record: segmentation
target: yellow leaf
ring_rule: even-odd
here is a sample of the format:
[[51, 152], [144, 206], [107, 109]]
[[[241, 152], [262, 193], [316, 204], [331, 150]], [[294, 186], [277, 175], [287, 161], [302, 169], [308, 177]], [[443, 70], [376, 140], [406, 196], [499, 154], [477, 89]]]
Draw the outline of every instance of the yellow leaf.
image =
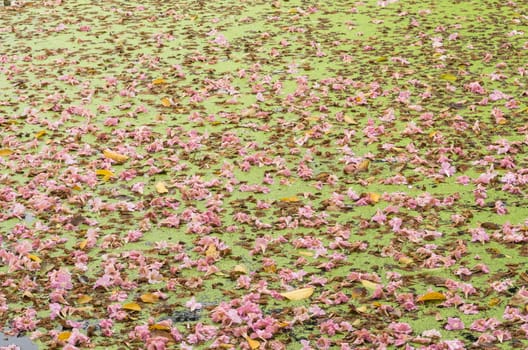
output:
[[149, 330], [156, 330], [165, 331], [169, 331], [171, 330], [170, 326], [169, 326], [165, 324], [154, 324], [149, 326]]
[[115, 176], [115, 175], [112, 171], [105, 169], [98, 169], [95, 171], [96, 175], [104, 176], [103, 177], [103, 181], [108, 181], [110, 178]]
[[274, 273], [277, 271], [277, 268], [275, 264], [270, 264], [272, 265], [265, 265], [263, 268], [264, 272], [271, 273], [273, 274]]
[[381, 286], [380, 285], [380, 284], [367, 280], [361, 280], [361, 284], [367, 289], [374, 290]]
[[69, 331], [65, 331], [63, 332], [62, 332], [57, 335], [57, 339], [60, 341], [67, 341], [71, 335], [71, 332]]
[[289, 300], [296, 301], [306, 299], [310, 297], [313, 293], [315, 288], [309, 287], [305, 288], [303, 288], [287, 292], [286, 292], [279, 294]]
[[367, 306], [365, 305], [363, 305], [358, 307], [355, 310], [358, 312], [362, 313], [366, 313], [367, 311]]
[[233, 272], [241, 274], [247, 274], [248, 272], [248, 270], [246, 266], [242, 265], [238, 264], [240, 265], [236, 265], [233, 269]]
[[369, 198], [371, 202], [375, 203], [379, 202], [379, 201], [381, 197], [381, 195], [377, 193], [368, 193]]
[[38, 139], [46, 134], [47, 132], [46, 130], [42, 130], [38, 132], [33, 136], [37, 139]]
[[111, 159], [119, 163], [122, 163], [126, 161], [129, 157], [125, 155], [112, 151], [108, 149], [106, 149], [103, 151], [103, 155], [107, 158]]
[[357, 166], [356, 170], [359, 171], [364, 171], [368, 170], [370, 162], [368, 159], [364, 159], [364, 160], [360, 162]]
[[84, 250], [88, 243], [88, 240], [87, 239], [83, 240], [83, 241], [79, 243], [79, 248], [82, 250]]
[[431, 301], [439, 301], [446, 300], [446, 296], [443, 293], [439, 292], [429, 292], [425, 294], [418, 297], [417, 300], [418, 301], [422, 302]]
[[172, 104], [170, 100], [171, 99], [166, 98], [162, 98], [161, 101], [162, 105], [165, 107], [170, 107]]
[[404, 256], [403, 256], [398, 259], [398, 262], [404, 265], [408, 265], [414, 262], [414, 260], [412, 258]]
[[36, 255], [32, 254], [28, 254], [27, 257], [33, 261], [38, 262], [36, 263], [40, 263], [42, 261], [41, 258]]
[[11, 149], [3, 148], [4, 149], [0, 149], [0, 156], [8, 156], [14, 153]]
[[376, 61], [377, 62], [384, 62], [388, 61], [388, 58], [385, 56], [381, 56], [377, 58]]
[[260, 346], [260, 342], [256, 340], [249, 338], [251, 337], [245, 336], [244, 336], [250, 348], [250, 349], [254, 350], [259, 348]]
[[289, 203], [292, 202], [298, 202], [299, 200], [299, 198], [295, 196], [290, 196], [292, 197], [284, 197], [280, 199], [280, 201]]
[[90, 296], [86, 295], [82, 294], [84, 295], [80, 295], [77, 299], [77, 303], [81, 304], [85, 304], [91, 302], [93, 298]]
[[141, 311], [141, 306], [138, 304], [134, 302], [130, 302], [122, 305], [122, 308], [126, 310], [137, 311]]
[[155, 294], [149, 293], [148, 293], [141, 295], [140, 298], [144, 303], [154, 303], [158, 302], [159, 298], [159, 296]]
[[493, 298], [489, 301], [488, 305], [493, 307], [494, 306], [498, 305], [501, 301], [501, 299], [499, 298]]
[[72, 190], [78, 191], [82, 190], [82, 187], [78, 185], [74, 185], [72, 188]]
[[166, 80], [162, 78], [157, 78], [153, 80], [152, 79], [152, 84], [154, 85], [158, 85], [165, 84], [166, 82]]
[[440, 75], [440, 79], [445, 80], [451, 82], [455, 82], [457, 79], [458, 78], [454, 75], [449, 73], [445, 73]]
[[302, 250], [298, 252], [299, 255], [307, 257], [312, 257], [314, 255], [313, 252], [309, 251]]
[[353, 125], [357, 124], [357, 121], [356, 121], [352, 118], [349, 116], [345, 115], [343, 118], [344, 121], [349, 124], [355, 124]]
[[157, 192], [161, 194], [163, 193], [167, 193], [168, 191], [168, 190], [165, 185], [165, 183], [160, 181], [155, 184], [155, 188]]
[[217, 258], [219, 257], [219, 253], [215, 246], [216, 245], [210, 244], [205, 252], [205, 256], [208, 257]]

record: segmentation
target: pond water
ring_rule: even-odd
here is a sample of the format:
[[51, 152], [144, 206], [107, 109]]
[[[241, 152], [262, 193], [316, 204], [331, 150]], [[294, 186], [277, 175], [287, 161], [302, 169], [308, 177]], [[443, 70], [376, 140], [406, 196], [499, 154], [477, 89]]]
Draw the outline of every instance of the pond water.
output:
[[15, 345], [17, 346], [22, 350], [38, 350], [38, 346], [31, 341], [32, 340], [27, 337], [13, 337], [5, 335], [1, 333], [0, 334], [0, 348], [3, 348], [11, 345]]

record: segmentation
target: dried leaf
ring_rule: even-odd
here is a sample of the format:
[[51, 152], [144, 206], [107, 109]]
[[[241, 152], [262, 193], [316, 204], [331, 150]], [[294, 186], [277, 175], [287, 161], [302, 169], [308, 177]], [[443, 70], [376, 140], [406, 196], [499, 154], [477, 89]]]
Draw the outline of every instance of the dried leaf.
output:
[[458, 78], [454, 75], [449, 73], [445, 73], [440, 75], [440, 79], [451, 82], [455, 82], [457, 79]]
[[398, 262], [404, 265], [408, 265], [413, 263], [415, 261], [411, 258], [406, 256], [403, 256], [398, 259]]
[[112, 151], [108, 149], [106, 149], [103, 151], [103, 155], [107, 158], [111, 159], [119, 163], [122, 163], [126, 161], [129, 157], [125, 155]]
[[356, 171], [360, 172], [369, 170], [368, 169], [370, 164], [370, 161], [367, 159], [366, 159], [362, 161], [357, 165], [356, 170]]
[[367, 289], [371, 290], [375, 290], [380, 287], [380, 284], [367, 280], [361, 280], [361, 284]]
[[381, 197], [381, 195], [377, 193], [368, 193], [369, 198], [371, 202], [375, 203], [379, 202], [379, 201]]
[[84, 295], [80, 295], [77, 299], [77, 303], [80, 304], [85, 304], [91, 302], [93, 298], [91, 296], [82, 294]]
[[6, 148], [2, 148], [4, 149], [0, 149], [0, 156], [8, 156], [14, 153], [14, 151], [10, 149]]
[[141, 295], [140, 298], [144, 303], [154, 303], [158, 302], [159, 298], [159, 296], [155, 294], [151, 293], [148, 293]]
[[160, 181], [155, 184], [155, 188], [157, 192], [161, 194], [163, 193], [167, 193], [168, 192], [168, 188], [167, 190], [165, 183]]
[[66, 331], [62, 332], [57, 335], [57, 339], [60, 341], [66, 341], [70, 338], [71, 334], [71, 332], [69, 331]]
[[84, 250], [88, 243], [88, 240], [87, 239], [83, 240], [83, 241], [79, 243], [79, 248], [82, 250]]
[[38, 132], [33, 136], [37, 139], [38, 139], [46, 134], [47, 132], [46, 130], [42, 130]]
[[157, 79], [153, 79], [152, 82], [153, 85], [161, 85], [166, 83], [166, 80], [162, 78], [155, 78]]
[[286, 292], [279, 294], [289, 300], [296, 301], [306, 299], [310, 297], [313, 293], [315, 288], [309, 287], [305, 288], [303, 288], [287, 292]]
[[307, 257], [311, 257], [315, 254], [312, 251], [302, 250], [298, 252], [298, 255]]
[[211, 244], [211, 246], [210, 244], [205, 252], [205, 256], [208, 257], [217, 258], [219, 257], [219, 253], [215, 245]]
[[501, 300], [502, 299], [494, 297], [496, 298], [491, 298], [488, 304], [488, 305], [492, 307], [497, 305], [501, 303]]
[[239, 264], [240, 265], [236, 265], [233, 269], [232, 272], [240, 274], [247, 274], [248, 272], [248, 270], [246, 266]]
[[31, 260], [36, 262], [39, 263], [42, 261], [41, 258], [36, 255], [32, 254], [28, 254], [27, 257]]
[[285, 202], [287, 203], [298, 202], [299, 200], [300, 199], [296, 196], [293, 196], [289, 197], [284, 197], [280, 199], [281, 202]]
[[439, 292], [429, 292], [425, 294], [418, 297], [417, 300], [418, 301], [422, 302], [431, 301], [441, 301], [446, 300], [446, 296], [443, 293]]
[[161, 102], [164, 107], [170, 107], [172, 104], [169, 98], [163, 98], [162, 97]]
[[153, 324], [149, 326], [149, 330], [156, 330], [165, 331], [169, 331], [171, 330], [170, 326], [169, 326], [165, 324]]
[[250, 348], [250, 349], [254, 350], [259, 348], [260, 346], [260, 342], [256, 340], [249, 338], [251, 337], [245, 336], [244, 336]]
[[111, 178], [115, 176], [115, 175], [112, 171], [105, 169], [98, 169], [95, 171], [96, 175], [104, 176], [103, 177], [103, 181], [107, 181]]
[[130, 302], [122, 305], [122, 308], [126, 310], [135, 311], [141, 311], [141, 306], [135, 302]]
[[343, 118], [344, 121], [349, 124], [356, 125], [358, 124], [356, 120], [355, 120], [349, 116], [345, 115]]

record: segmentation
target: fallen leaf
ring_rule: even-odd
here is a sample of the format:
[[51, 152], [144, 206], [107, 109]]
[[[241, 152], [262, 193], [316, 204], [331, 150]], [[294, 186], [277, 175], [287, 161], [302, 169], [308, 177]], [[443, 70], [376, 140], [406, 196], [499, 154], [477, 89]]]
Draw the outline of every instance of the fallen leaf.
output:
[[153, 79], [152, 82], [153, 85], [161, 85], [166, 83], [166, 80], [162, 78], [155, 78], [157, 79]]
[[454, 75], [449, 73], [445, 73], [440, 75], [440, 79], [451, 82], [455, 82], [457, 79], [458, 78]]
[[170, 331], [170, 326], [163, 324], [153, 324], [149, 326], [149, 330], [157, 330], [166, 331]]
[[367, 289], [371, 290], [375, 290], [380, 287], [380, 284], [367, 280], [361, 280], [361, 284]]
[[35, 133], [34, 137], [37, 139], [38, 139], [46, 134], [47, 132], [46, 130], [42, 130], [40, 131], [36, 133]]
[[82, 294], [84, 295], [80, 295], [77, 299], [77, 303], [81, 304], [85, 304], [91, 302], [93, 298], [91, 296]]
[[345, 115], [343, 118], [344, 121], [349, 124], [356, 125], [357, 123], [358, 122], [354, 120], [354, 119], [349, 116]]
[[111, 178], [115, 176], [115, 175], [112, 171], [105, 169], [98, 169], [95, 171], [96, 175], [104, 176], [103, 177], [103, 181], [107, 181]]
[[368, 169], [370, 164], [370, 161], [367, 159], [366, 159], [362, 161], [357, 165], [356, 170], [356, 171], [360, 172], [369, 170]]
[[406, 256], [403, 256], [398, 259], [398, 262], [404, 265], [408, 265], [413, 263], [415, 261], [411, 258]]
[[111, 159], [119, 163], [124, 163], [129, 157], [125, 155], [112, 151], [108, 149], [106, 149], [103, 151], [103, 155], [107, 158]]
[[446, 300], [446, 296], [443, 293], [439, 292], [429, 292], [427, 293], [422, 295], [417, 298], [417, 301], [423, 302], [430, 301], [439, 301]]
[[70, 338], [71, 334], [71, 332], [69, 331], [66, 331], [62, 332], [57, 335], [57, 339], [60, 341], [66, 341]]
[[296, 196], [292, 196], [290, 197], [284, 197], [280, 199], [281, 202], [285, 202], [289, 203], [294, 202], [298, 202], [299, 200], [300, 199]]
[[40, 263], [42, 261], [41, 258], [36, 255], [32, 254], [28, 254], [27, 257], [31, 260], [35, 262]]
[[0, 156], [8, 156], [14, 153], [15, 152], [10, 149], [5, 148], [1, 149], [0, 150]]
[[83, 241], [79, 243], [79, 248], [82, 250], [84, 250], [88, 243], [88, 240], [87, 239], [83, 240]]
[[162, 105], [165, 107], [170, 107], [172, 104], [170, 100], [171, 99], [166, 98], [162, 98], [161, 101]]
[[150, 293], [146, 293], [142, 295], [141, 294], [140, 299], [145, 303], [154, 303], [158, 302], [159, 298], [159, 296], [155, 294]]
[[138, 304], [134, 302], [130, 302], [122, 305], [122, 308], [126, 310], [137, 311], [141, 311], [141, 306]]
[[379, 201], [381, 197], [381, 195], [377, 193], [368, 193], [369, 198], [371, 202], [375, 203], [379, 202]]
[[306, 299], [310, 297], [313, 293], [315, 288], [309, 287], [305, 288], [303, 288], [287, 292], [281, 293], [279, 294], [289, 300], [296, 301]]
[[233, 269], [232, 272], [242, 274], [247, 274], [248, 272], [248, 270], [246, 266], [239, 264], [240, 265], [236, 265]]
[[211, 246], [210, 244], [205, 252], [205, 256], [208, 257], [217, 258], [219, 257], [219, 253], [215, 245], [211, 244]]
[[259, 348], [260, 346], [260, 342], [256, 340], [249, 338], [251, 337], [245, 336], [244, 336], [250, 348], [250, 349], [254, 350]]
[[157, 192], [161, 194], [163, 193], [167, 193], [168, 192], [168, 188], [167, 190], [165, 183], [160, 181], [155, 184], [155, 188]]

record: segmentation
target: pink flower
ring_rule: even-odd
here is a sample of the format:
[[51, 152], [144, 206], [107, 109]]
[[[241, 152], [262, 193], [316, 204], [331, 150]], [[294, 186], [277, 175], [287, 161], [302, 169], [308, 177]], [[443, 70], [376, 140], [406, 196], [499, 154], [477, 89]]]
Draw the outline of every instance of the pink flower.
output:
[[406, 323], [400, 322], [402, 323], [393, 322], [388, 325], [388, 329], [396, 333], [407, 334], [408, 334], [412, 333], [412, 329], [410, 325]]
[[458, 318], [454, 318], [448, 317], [447, 322], [447, 323], [444, 328], [447, 330], [461, 330], [465, 328], [463, 322]]
[[384, 224], [387, 218], [385, 214], [379, 209], [378, 209], [376, 213], [371, 219], [371, 221], [375, 222], [381, 225]]
[[71, 273], [65, 268], [61, 268], [58, 270], [54, 270], [48, 273], [48, 277], [50, 281], [50, 287], [56, 289], [66, 289], [68, 290], [73, 288], [73, 285], [71, 279]]
[[192, 311], [198, 310], [202, 308], [202, 304], [197, 302], [194, 296], [192, 296], [190, 300], [186, 302], [185, 306], [187, 307]]

